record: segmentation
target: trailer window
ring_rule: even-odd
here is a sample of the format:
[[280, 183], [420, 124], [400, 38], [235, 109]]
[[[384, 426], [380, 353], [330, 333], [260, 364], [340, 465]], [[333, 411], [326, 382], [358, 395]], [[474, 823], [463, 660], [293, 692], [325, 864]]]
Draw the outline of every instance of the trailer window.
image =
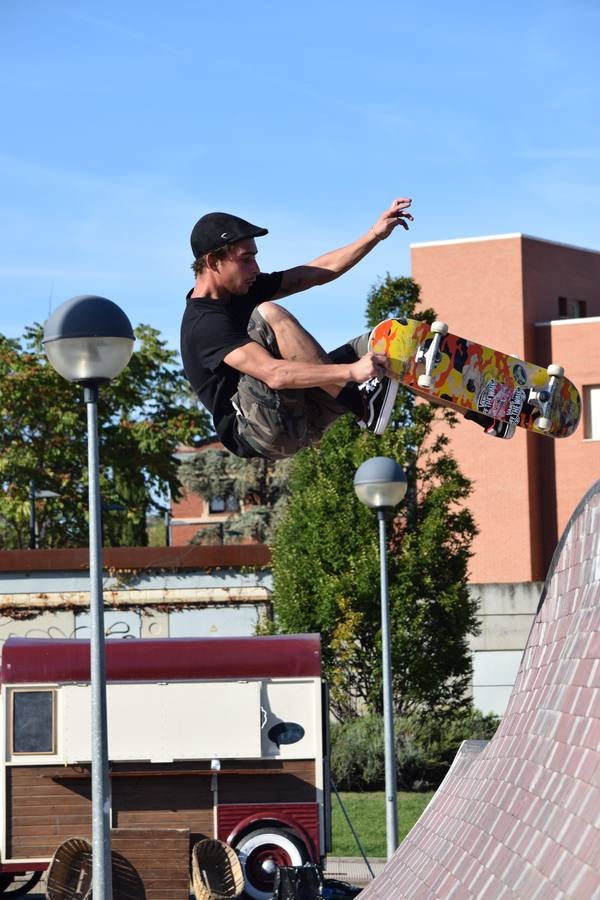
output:
[[51, 754], [55, 752], [54, 717], [54, 691], [48, 690], [39, 690], [35, 691], [16, 691], [12, 693], [12, 753], [33, 754]]

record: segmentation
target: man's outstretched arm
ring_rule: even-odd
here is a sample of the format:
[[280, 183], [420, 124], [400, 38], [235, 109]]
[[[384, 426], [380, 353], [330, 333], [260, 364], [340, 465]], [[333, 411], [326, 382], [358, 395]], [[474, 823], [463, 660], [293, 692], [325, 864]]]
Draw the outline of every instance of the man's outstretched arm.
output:
[[394, 200], [388, 209], [384, 211], [367, 233], [350, 244], [324, 254], [307, 264], [289, 269], [283, 272], [281, 287], [273, 299], [278, 299], [336, 279], [355, 265], [381, 241], [387, 238], [399, 224], [408, 231], [408, 222], [414, 219], [408, 211], [412, 201], [407, 198], [399, 198]]
[[318, 387], [325, 389], [337, 385], [338, 389], [349, 382], [361, 383], [373, 377], [382, 378], [387, 372], [387, 359], [385, 355], [370, 351], [358, 360], [349, 364], [327, 364], [290, 359], [275, 359], [259, 343], [251, 342], [235, 349], [225, 356], [224, 363], [241, 372], [266, 383], [272, 390], [299, 389]]

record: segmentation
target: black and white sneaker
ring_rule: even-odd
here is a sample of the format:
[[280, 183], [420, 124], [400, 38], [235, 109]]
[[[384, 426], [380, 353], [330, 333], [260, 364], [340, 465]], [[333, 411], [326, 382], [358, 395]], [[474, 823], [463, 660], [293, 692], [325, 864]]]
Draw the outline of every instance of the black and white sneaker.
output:
[[472, 412], [467, 412], [463, 417], [467, 420], [474, 421], [482, 427], [487, 435], [503, 439], [509, 439], [514, 436], [517, 425], [509, 423], [502, 420], [498, 420], [480, 413]]
[[363, 419], [359, 423], [360, 427], [379, 435], [383, 434], [387, 427], [393, 410], [398, 388], [398, 382], [387, 377], [381, 379], [373, 378], [363, 383], [359, 388], [365, 408]]

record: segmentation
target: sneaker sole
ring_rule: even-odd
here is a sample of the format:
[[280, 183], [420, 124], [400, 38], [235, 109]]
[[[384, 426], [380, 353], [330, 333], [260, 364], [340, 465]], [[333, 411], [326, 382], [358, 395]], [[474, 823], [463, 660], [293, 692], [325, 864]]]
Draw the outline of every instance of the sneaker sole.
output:
[[389, 423], [389, 419], [394, 406], [399, 386], [398, 382], [390, 379], [386, 397], [383, 405], [379, 413], [378, 419], [376, 424], [372, 431], [375, 435], [382, 435], [385, 431]]

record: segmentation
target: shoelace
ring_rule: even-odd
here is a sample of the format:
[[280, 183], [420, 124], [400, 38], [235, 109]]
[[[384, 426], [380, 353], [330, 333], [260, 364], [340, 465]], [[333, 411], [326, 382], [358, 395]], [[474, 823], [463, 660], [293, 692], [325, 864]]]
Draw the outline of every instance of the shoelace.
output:
[[380, 386], [380, 382], [375, 376], [359, 385], [359, 389], [368, 393], [373, 392]]

